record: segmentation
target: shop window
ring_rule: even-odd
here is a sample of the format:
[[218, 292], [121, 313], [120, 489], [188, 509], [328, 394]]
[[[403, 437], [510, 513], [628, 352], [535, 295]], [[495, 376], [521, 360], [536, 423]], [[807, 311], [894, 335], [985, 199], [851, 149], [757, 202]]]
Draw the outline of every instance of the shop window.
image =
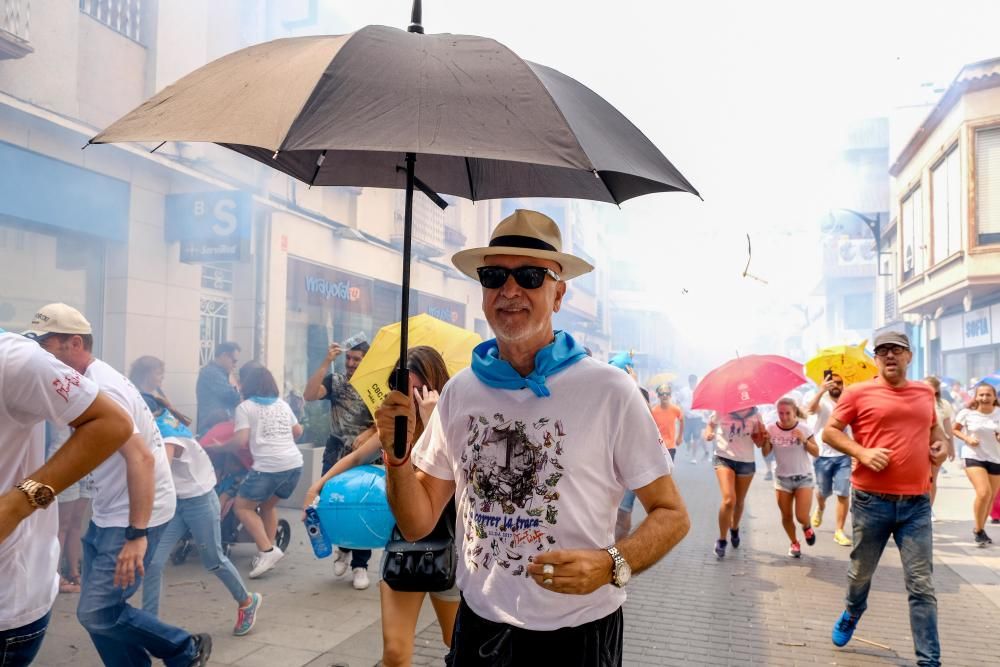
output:
[[931, 170], [932, 196], [933, 264], [939, 263], [962, 249], [961, 231], [962, 217], [962, 202], [960, 156], [957, 145]]
[[228, 339], [231, 306], [231, 302], [227, 299], [209, 296], [202, 296], [200, 310], [200, 342], [199, 367], [203, 367], [213, 360], [215, 347]]
[[979, 244], [1000, 244], [1000, 127], [975, 131], [976, 223], [976, 228]]
[[0, 328], [12, 331], [24, 331], [41, 305], [56, 302], [66, 303], [81, 311], [94, 327], [95, 350], [100, 354], [102, 339], [105, 251], [102, 243], [89, 236], [0, 216]]

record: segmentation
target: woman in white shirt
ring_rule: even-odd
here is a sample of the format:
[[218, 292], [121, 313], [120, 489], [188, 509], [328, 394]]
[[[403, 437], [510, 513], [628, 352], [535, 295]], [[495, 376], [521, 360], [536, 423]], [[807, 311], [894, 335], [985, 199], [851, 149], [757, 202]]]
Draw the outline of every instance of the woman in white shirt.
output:
[[768, 427], [768, 439], [762, 448], [765, 456], [773, 451], [776, 462], [775, 485], [777, 502], [783, 527], [790, 540], [789, 556], [795, 558], [801, 557], [801, 547], [796, 534], [795, 520], [801, 525], [807, 544], [814, 545], [816, 537], [810, 522], [810, 510], [815, 483], [811, 456], [819, 456], [819, 450], [810, 427], [803, 421], [805, 417], [794, 399], [785, 397], [776, 402], [777, 421]]
[[717, 558], [724, 558], [727, 544], [727, 535], [734, 549], [740, 546], [739, 524], [743, 513], [745, 498], [755, 473], [754, 447], [761, 447], [768, 435], [756, 407], [720, 416], [713, 414], [710, 418], [704, 434], [704, 439], [715, 444], [715, 454], [713, 462], [722, 498], [718, 516], [719, 536], [714, 548]]
[[974, 400], [967, 409], [963, 409], [956, 417], [953, 432], [966, 445], [963, 449], [966, 473], [975, 490], [974, 511], [974, 536], [977, 546], [984, 547], [993, 543], [983, 528], [1000, 487], [1000, 411], [996, 389], [987, 383], [981, 383], [975, 387]]
[[242, 382], [242, 394], [245, 400], [237, 406], [234, 417], [233, 445], [238, 449], [249, 446], [253, 461], [251, 471], [240, 485], [235, 510], [243, 526], [253, 538], [259, 551], [249, 575], [250, 579], [257, 578], [272, 568], [285, 555], [275, 543], [278, 520], [276, 506], [279, 500], [289, 498], [295, 490], [302, 472], [303, 458], [296, 444], [303, 430], [289, 405], [279, 397], [276, 381], [268, 368], [258, 367], [250, 370]]

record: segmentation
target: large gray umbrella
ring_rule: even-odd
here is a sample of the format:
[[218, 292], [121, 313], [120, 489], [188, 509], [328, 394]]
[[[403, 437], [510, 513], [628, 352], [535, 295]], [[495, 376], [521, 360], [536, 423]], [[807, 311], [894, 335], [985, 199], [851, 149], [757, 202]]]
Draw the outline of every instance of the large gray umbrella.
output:
[[[534, 196], [576, 198], [618, 203], [646, 193], [680, 191], [699, 193], [634, 124], [593, 91], [556, 70], [523, 60], [500, 43], [484, 37], [444, 34], [422, 35], [418, 0], [409, 31], [371, 25], [351, 34], [281, 39], [240, 50], [201, 67], [165, 89], [94, 137], [89, 143], [195, 141], [216, 143], [258, 160], [311, 185], [327, 185], [405, 188], [402, 323], [407, 323], [413, 188], [417, 187], [444, 206], [436, 191], [474, 200]], [[404, 325], [401, 346], [400, 378], [407, 378], [403, 367], [408, 343]]]

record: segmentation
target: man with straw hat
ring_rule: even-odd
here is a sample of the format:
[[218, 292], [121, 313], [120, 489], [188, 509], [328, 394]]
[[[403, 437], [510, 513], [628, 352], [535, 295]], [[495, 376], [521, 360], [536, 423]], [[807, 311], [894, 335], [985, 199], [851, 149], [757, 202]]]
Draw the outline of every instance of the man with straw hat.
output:
[[[561, 308], [568, 281], [594, 269], [588, 262], [562, 251], [561, 231], [553, 220], [535, 211], [519, 210], [498, 224], [487, 247], [465, 250], [452, 257], [456, 268], [483, 285], [483, 310], [497, 337], [475, 348], [471, 366], [449, 381], [420, 440], [400, 460], [393, 455], [394, 417], [405, 416], [414, 425], [410, 397], [393, 391], [378, 412], [377, 423], [387, 465], [389, 500], [403, 536], [414, 541], [430, 532], [453, 495], [459, 508], [455, 539], [459, 557], [457, 580], [463, 596], [448, 664], [470, 665], [559, 663], [581, 665], [621, 663], [624, 589], [631, 575], [652, 566], [682, 539], [689, 527], [687, 512], [671, 476], [672, 465], [647, 407], [630, 377], [593, 358], [566, 332], [553, 330], [552, 315]], [[616, 508], [626, 489], [633, 489], [649, 515], [630, 536], [614, 542]]]

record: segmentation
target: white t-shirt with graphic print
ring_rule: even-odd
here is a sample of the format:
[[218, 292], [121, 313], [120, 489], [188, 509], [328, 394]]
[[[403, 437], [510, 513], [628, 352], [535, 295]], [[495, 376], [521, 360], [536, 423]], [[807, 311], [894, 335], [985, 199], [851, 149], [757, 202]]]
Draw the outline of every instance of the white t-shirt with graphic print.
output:
[[616, 368], [587, 357], [546, 380], [552, 396], [539, 398], [529, 390], [494, 389], [480, 382], [470, 368], [458, 373], [445, 387], [438, 404], [412, 454], [416, 466], [436, 478], [455, 481], [458, 512], [456, 543], [459, 555], [457, 582], [470, 609], [483, 618], [533, 630], [546, 630], [579, 625], [605, 617], [625, 603], [625, 591], [606, 584], [588, 595], [567, 595], [546, 590], [527, 575], [527, 565], [541, 552], [571, 549], [603, 549], [613, 544], [617, 507], [626, 489], [638, 489], [673, 471], [648, 407], [630, 377]]
[[805, 421], [798, 421], [793, 429], [785, 430], [778, 422], [770, 424], [767, 428], [776, 462], [776, 475], [780, 477], [789, 477], [799, 475], [809, 475], [813, 473], [813, 465], [811, 456], [794, 432], [798, 431], [802, 438], [807, 439], [813, 435], [813, 431]]
[[[98, 392], [97, 386], [41, 348], [36, 342], [19, 335], [0, 331], [0, 490], [7, 491], [45, 464], [44, 419], [64, 426], [80, 417], [94, 401]], [[19, 524], [0, 545], [0, 631], [22, 627], [38, 620], [49, 611], [58, 593], [60, 549], [58, 539], [58, 506], [54, 503], [45, 510], [37, 510]]]
[[295, 442], [293, 427], [299, 423], [289, 405], [280, 398], [268, 405], [264, 405], [251, 400], [245, 400], [237, 406], [234, 417], [234, 429], [238, 431], [246, 429], [250, 430], [249, 446], [253, 459], [253, 470], [268, 473], [284, 472], [303, 466], [303, 457]]

